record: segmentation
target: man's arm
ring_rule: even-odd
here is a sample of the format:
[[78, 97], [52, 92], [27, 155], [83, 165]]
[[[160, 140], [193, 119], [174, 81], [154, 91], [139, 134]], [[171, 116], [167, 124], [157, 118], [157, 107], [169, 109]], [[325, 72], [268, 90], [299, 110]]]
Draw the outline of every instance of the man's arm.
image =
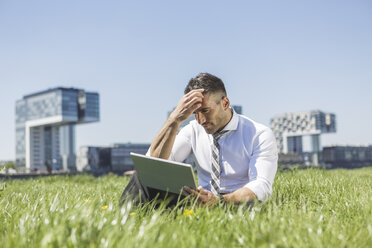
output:
[[254, 192], [248, 188], [244, 187], [243, 187], [231, 193], [223, 195], [224, 201], [228, 203], [240, 204], [241, 203], [251, 201], [256, 199], [256, 196]]
[[229, 194], [224, 195], [224, 201], [231, 203], [238, 203], [245, 202], [257, 199], [260, 201], [264, 201], [268, 199], [271, 194], [272, 186], [277, 169], [277, 160], [278, 158], [276, 141], [274, 135], [270, 129], [266, 129], [255, 138], [254, 144], [253, 153], [249, 166], [249, 172], [250, 182], [243, 187]]
[[205, 89], [198, 89], [191, 91], [182, 97], [174, 111], [172, 112], [167, 120], [153, 141], [150, 147], [150, 155], [153, 157], [168, 159], [171, 153], [172, 149], [180, 123], [188, 118], [194, 111], [200, 107], [203, 97], [202, 93]]
[[259, 201], [265, 201], [269, 198], [272, 193], [272, 187], [277, 169], [278, 165], [278, 155], [277, 146], [274, 134], [271, 129], [267, 129], [262, 132], [258, 134], [254, 141], [254, 145], [253, 152], [249, 165], [249, 182], [243, 187], [250, 189], [256, 196]]
[[[277, 169], [277, 160], [278, 158], [275, 138], [271, 130], [267, 129], [257, 136], [254, 141], [254, 149], [252, 157], [249, 164], [249, 175], [250, 181], [243, 187], [231, 193], [223, 195], [224, 202], [238, 204], [254, 200], [264, 201], [268, 199], [271, 194], [272, 186]], [[212, 205], [219, 201], [219, 197], [210, 192], [199, 187], [197, 191], [187, 188], [186, 190], [198, 197], [205, 205]]]
[[276, 141], [274, 135], [270, 129], [266, 129], [255, 138], [254, 143], [253, 154], [249, 166], [249, 173], [250, 181], [243, 187], [229, 194], [224, 195], [224, 201], [232, 203], [238, 203], [250, 201], [256, 199], [260, 201], [264, 201], [268, 199], [271, 194], [272, 186], [277, 169], [277, 160], [278, 158]]
[[[223, 201], [229, 203], [238, 204], [250, 201], [256, 199], [256, 195], [250, 189], [243, 187], [231, 193], [223, 195]], [[211, 192], [212, 191], [204, 190], [201, 186], [196, 190], [186, 186], [184, 188], [187, 192], [192, 194], [200, 200], [204, 206], [211, 206], [219, 202], [220, 198], [216, 195]]]

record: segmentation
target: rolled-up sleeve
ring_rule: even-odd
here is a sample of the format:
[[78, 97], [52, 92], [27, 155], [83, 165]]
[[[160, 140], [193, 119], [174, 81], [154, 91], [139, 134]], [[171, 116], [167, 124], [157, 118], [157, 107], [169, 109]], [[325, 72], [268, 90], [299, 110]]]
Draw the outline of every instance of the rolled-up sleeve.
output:
[[272, 186], [274, 182], [274, 178], [277, 170], [278, 154], [276, 141], [273, 132], [268, 128], [263, 131], [257, 135], [253, 142], [253, 151], [251, 159], [249, 163], [249, 182], [243, 187], [246, 187], [253, 191], [259, 201], [265, 201], [269, 198], [272, 193]]
[[[191, 146], [190, 137], [192, 133], [192, 126], [189, 124], [180, 130], [175, 139], [170, 156], [168, 159], [173, 161], [182, 162], [190, 155], [192, 149]], [[146, 154], [146, 156], [150, 156], [150, 147]]]

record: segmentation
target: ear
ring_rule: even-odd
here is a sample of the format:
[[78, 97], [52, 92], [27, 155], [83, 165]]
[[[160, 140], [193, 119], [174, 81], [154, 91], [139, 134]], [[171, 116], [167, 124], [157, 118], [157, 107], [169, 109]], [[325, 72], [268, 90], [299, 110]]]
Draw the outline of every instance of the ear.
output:
[[222, 100], [222, 105], [224, 110], [228, 109], [230, 106], [230, 101], [226, 95]]

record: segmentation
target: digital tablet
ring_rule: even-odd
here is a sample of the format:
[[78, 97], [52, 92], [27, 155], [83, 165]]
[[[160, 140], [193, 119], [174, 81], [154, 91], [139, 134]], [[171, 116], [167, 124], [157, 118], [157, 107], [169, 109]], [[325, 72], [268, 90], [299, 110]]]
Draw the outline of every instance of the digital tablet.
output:
[[197, 186], [192, 166], [188, 164], [166, 160], [165, 159], [155, 158], [139, 154], [134, 153], [130, 153], [132, 159], [139, 179], [144, 186], [157, 189], [174, 193], [179, 194], [184, 186], [188, 186], [196, 190]]

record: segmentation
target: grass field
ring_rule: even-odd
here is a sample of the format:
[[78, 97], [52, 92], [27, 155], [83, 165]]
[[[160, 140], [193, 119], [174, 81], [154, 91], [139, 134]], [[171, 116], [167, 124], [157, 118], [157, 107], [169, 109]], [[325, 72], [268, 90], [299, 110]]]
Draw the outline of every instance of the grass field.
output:
[[120, 209], [118, 205], [119, 197], [129, 178], [111, 175], [98, 178], [86, 175], [80, 176], [58, 176], [36, 179], [0, 181], [0, 247], [7, 247], [372, 247], [372, 167], [354, 170], [318, 170], [314, 169], [289, 171], [282, 171], [277, 174], [272, 197], [268, 202], [256, 205], [251, 209], [232, 206], [221, 206], [209, 209], [190, 206], [173, 209], [153, 209], [152, 204], [136, 209], [127, 206]]

